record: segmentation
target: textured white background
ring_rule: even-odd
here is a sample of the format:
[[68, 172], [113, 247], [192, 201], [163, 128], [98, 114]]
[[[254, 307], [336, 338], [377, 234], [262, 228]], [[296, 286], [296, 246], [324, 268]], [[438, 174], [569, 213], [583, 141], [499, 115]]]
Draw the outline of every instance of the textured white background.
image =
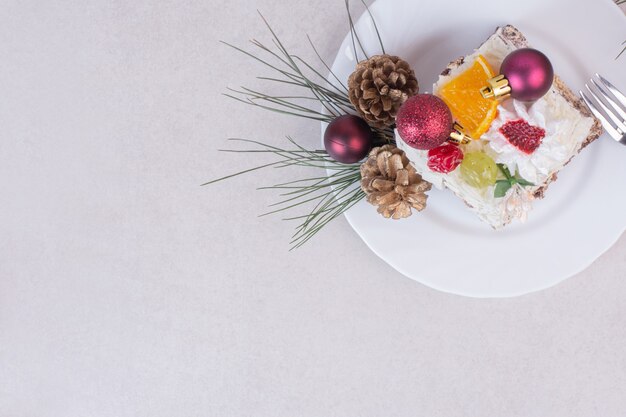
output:
[[198, 183], [258, 163], [255, 157], [217, 154], [226, 137], [237, 136], [278, 141], [286, 132], [317, 146], [320, 125], [254, 111], [220, 96], [226, 86], [254, 85], [258, 67], [217, 43], [219, 38], [242, 44], [250, 37], [268, 38], [254, 9], [261, 8], [290, 48], [306, 53], [304, 33], [310, 33], [324, 56], [331, 58], [346, 30], [342, 1], [213, 0], [191, 1], [3, 1], [0, 10], [0, 417], [94, 416], [312, 416], [626, 416], [626, 242], [625, 238], [583, 273], [550, 290], [511, 300], [474, 300], [438, 293], [400, 275], [370, 253], [342, 218], [332, 224], [313, 243], [296, 252], [286, 252], [291, 227], [277, 219], [255, 217], [276, 196], [254, 191], [256, 184], [277, 182], [280, 172], [270, 171], [204, 189]]

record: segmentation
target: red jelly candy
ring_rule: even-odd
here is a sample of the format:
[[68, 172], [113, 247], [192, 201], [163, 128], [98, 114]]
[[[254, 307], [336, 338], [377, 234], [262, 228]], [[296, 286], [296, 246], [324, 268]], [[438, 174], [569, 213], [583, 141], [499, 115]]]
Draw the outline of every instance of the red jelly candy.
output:
[[499, 130], [502, 135], [513, 145], [526, 154], [531, 154], [540, 146], [545, 135], [545, 130], [539, 127], [531, 125], [523, 119], [512, 121], [510, 121], [503, 125]]
[[427, 165], [432, 171], [440, 173], [448, 173], [454, 171], [459, 165], [462, 162], [464, 155], [461, 149], [457, 146], [452, 144], [447, 143], [445, 144], [430, 150], [428, 153], [428, 161]]

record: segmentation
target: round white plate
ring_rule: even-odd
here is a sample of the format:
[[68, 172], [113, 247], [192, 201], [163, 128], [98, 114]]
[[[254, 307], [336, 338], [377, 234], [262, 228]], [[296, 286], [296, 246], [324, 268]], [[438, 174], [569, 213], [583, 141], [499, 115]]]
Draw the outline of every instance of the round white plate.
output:
[[[472, 297], [511, 297], [547, 288], [583, 270], [616, 242], [626, 228], [626, 148], [604, 135], [573, 160], [559, 175], [559, 180], [550, 186], [545, 199], [537, 201], [526, 224], [513, 224], [497, 232], [482, 222], [451, 192], [432, 190], [426, 210], [400, 222], [383, 219], [367, 202], [362, 202], [345, 214], [349, 223], [375, 253], [404, 275], [438, 290]], [[599, 72], [626, 93], [626, 56], [615, 60], [626, 37], [626, 16], [609, 0], [529, 0], [497, 3], [492, 0], [450, 1], [378, 0], [370, 8], [379, 28], [387, 53], [399, 55], [411, 63], [417, 75], [421, 92], [430, 92], [438, 74], [456, 57], [471, 53], [500, 25], [511, 24], [522, 30], [532, 45], [550, 56], [556, 71], [573, 90], [578, 91], [593, 73]], [[346, 36], [333, 65], [333, 72], [346, 80], [356, 64], [350, 36]], [[370, 18], [365, 13], [356, 24], [356, 29], [369, 55], [381, 52]]]

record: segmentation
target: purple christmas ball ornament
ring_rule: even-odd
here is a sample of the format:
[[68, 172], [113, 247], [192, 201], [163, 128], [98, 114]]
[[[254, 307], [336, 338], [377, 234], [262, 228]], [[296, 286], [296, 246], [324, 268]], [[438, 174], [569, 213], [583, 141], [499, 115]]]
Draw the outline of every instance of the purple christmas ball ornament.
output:
[[511, 97], [521, 101], [533, 101], [537, 100], [546, 94], [553, 84], [554, 74], [552, 64], [545, 54], [535, 49], [529, 48], [522, 48], [511, 53], [506, 57], [501, 66], [500, 73], [504, 75], [508, 81], [511, 89]]

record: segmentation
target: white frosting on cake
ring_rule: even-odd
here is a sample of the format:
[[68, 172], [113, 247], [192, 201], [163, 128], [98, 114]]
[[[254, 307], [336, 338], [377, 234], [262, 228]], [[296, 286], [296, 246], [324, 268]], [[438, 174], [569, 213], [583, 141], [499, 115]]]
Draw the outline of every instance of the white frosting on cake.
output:
[[[559, 95], [550, 94], [529, 106], [524, 103], [512, 99], [503, 101], [498, 108], [499, 114], [492, 124], [489, 131], [483, 135], [491, 154], [498, 163], [506, 164], [512, 173], [518, 171], [521, 177], [535, 184], [542, 184], [572, 156], [586, 137], [593, 121], [588, 120], [588, 124], [582, 123], [580, 134], [576, 135], [575, 129], [576, 125], [571, 122], [578, 114], [564, 98]], [[531, 125], [544, 129], [545, 135], [539, 147], [533, 153], [528, 154], [520, 150], [506, 139], [499, 130], [507, 121], [523, 119]]]
[[[406, 152], [407, 156], [421, 175], [439, 189], [448, 188], [472, 207], [479, 217], [495, 228], [503, 227], [515, 218], [524, 220], [532, 205], [532, 193], [545, 184], [553, 174], [557, 172], [576, 154], [587, 137], [593, 124], [593, 119], [583, 116], [553, 87], [545, 96], [530, 105], [511, 99], [506, 99], [498, 106], [499, 114], [492, 124], [488, 132], [479, 139], [462, 147], [465, 153], [481, 150], [491, 156], [496, 162], [506, 164], [512, 173], [518, 172], [521, 177], [535, 184], [531, 187], [514, 186], [503, 198], [494, 198], [494, 186], [481, 189], [470, 186], [461, 178], [459, 169], [447, 174], [433, 172], [427, 166], [428, 152], [412, 148], [402, 141], [396, 130], [396, 139], [398, 146]], [[516, 47], [498, 35], [499, 31], [493, 35], [476, 51], [465, 58], [464, 63], [453, 69], [446, 76], [440, 76], [433, 89], [436, 95], [439, 87], [471, 66], [479, 54], [483, 56], [497, 72], [502, 61]], [[543, 128], [546, 134], [541, 144], [532, 154], [528, 155], [511, 144], [498, 130], [506, 121], [525, 119], [529, 124]]]

